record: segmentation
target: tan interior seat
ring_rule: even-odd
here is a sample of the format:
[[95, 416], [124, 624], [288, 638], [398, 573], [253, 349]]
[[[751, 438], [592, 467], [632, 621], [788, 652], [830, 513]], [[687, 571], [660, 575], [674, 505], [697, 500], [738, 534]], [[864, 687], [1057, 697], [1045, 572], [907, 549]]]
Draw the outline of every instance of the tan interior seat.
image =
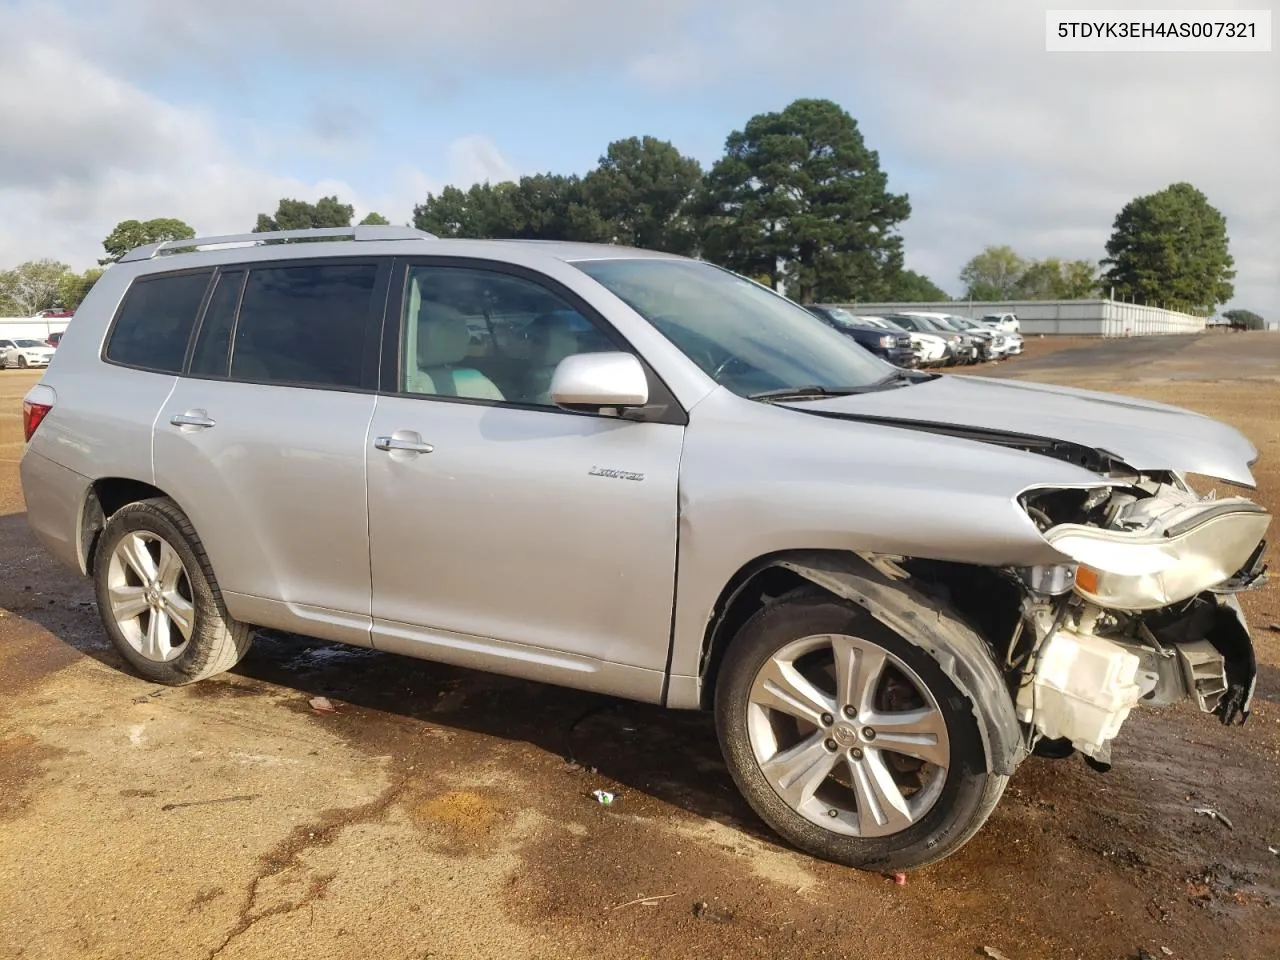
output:
[[420, 394], [500, 401], [504, 399], [502, 392], [484, 373], [466, 364], [470, 335], [463, 315], [453, 307], [423, 299], [420, 306], [417, 322], [416, 367], [411, 364], [406, 373], [405, 391]]

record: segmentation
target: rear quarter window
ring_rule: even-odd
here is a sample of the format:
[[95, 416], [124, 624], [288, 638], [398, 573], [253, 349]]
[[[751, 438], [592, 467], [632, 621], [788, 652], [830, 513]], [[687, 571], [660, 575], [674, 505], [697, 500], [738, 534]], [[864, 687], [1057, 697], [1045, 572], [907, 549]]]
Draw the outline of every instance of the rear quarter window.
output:
[[126, 295], [109, 334], [104, 356], [109, 362], [155, 371], [178, 374], [182, 369], [190, 337], [211, 275], [211, 270], [140, 278], [133, 283]]

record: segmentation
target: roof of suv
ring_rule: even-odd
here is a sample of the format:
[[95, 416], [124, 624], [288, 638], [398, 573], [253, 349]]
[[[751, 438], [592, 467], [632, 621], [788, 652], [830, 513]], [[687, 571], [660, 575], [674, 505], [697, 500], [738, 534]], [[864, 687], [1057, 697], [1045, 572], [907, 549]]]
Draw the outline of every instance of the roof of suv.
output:
[[[140, 246], [120, 257], [120, 264], [165, 264], [168, 269], [208, 262], [220, 262], [232, 258], [239, 261], [248, 260], [327, 256], [357, 256], [374, 253], [492, 256], [499, 249], [521, 249], [538, 257], [547, 257], [564, 261], [623, 258], [686, 259], [678, 255], [614, 244], [516, 239], [446, 239], [409, 227], [360, 225], [355, 227], [225, 235], [166, 241]], [[307, 240], [306, 244], [281, 244], [291, 240]]]

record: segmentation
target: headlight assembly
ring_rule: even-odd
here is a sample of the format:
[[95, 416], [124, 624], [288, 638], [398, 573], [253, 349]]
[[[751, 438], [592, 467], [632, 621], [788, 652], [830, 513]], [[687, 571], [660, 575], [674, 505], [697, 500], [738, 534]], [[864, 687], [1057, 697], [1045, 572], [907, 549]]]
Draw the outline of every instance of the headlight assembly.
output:
[[1060, 524], [1042, 534], [1053, 547], [1080, 564], [1076, 574], [1075, 591], [1103, 607], [1136, 611], [1156, 609], [1185, 600], [1231, 577], [1250, 559], [1270, 522], [1270, 515], [1261, 507], [1242, 497], [1171, 505], [1160, 513], [1139, 507], [1135, 512], [1144, 522], [1138, 528], [1122, 529], [1101, 528], [1077, 524]]

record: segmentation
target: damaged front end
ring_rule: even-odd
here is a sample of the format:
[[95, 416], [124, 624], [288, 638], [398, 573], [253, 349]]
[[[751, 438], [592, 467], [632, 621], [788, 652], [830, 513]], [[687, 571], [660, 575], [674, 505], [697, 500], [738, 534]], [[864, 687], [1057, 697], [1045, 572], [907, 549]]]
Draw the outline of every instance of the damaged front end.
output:
[[1234, 594], [1260, 585], [1265, 578], [1264, 537], [1271, 519], [1265, 509], [1243, 497], [1199, 497], [1178, 474], [1149, 474], [1109, 480], [1108, 485], [1089, 489], [1036, 489], [1025, 492], [1019, 502], [1045, 538], [1068, 562], [1015, 571], [1022, 588], [1021, 613], [1003, 656], [1020, 721], [1048, 751], [1078, 749], [1098, 765], [1110, 765], [1110, 744], [1133, 707], [1143, 703], [1161, 705], [1188, 698], [1226, 724], [1243, 723], [1249, 715], [1257, 672], [1251, 639]]

